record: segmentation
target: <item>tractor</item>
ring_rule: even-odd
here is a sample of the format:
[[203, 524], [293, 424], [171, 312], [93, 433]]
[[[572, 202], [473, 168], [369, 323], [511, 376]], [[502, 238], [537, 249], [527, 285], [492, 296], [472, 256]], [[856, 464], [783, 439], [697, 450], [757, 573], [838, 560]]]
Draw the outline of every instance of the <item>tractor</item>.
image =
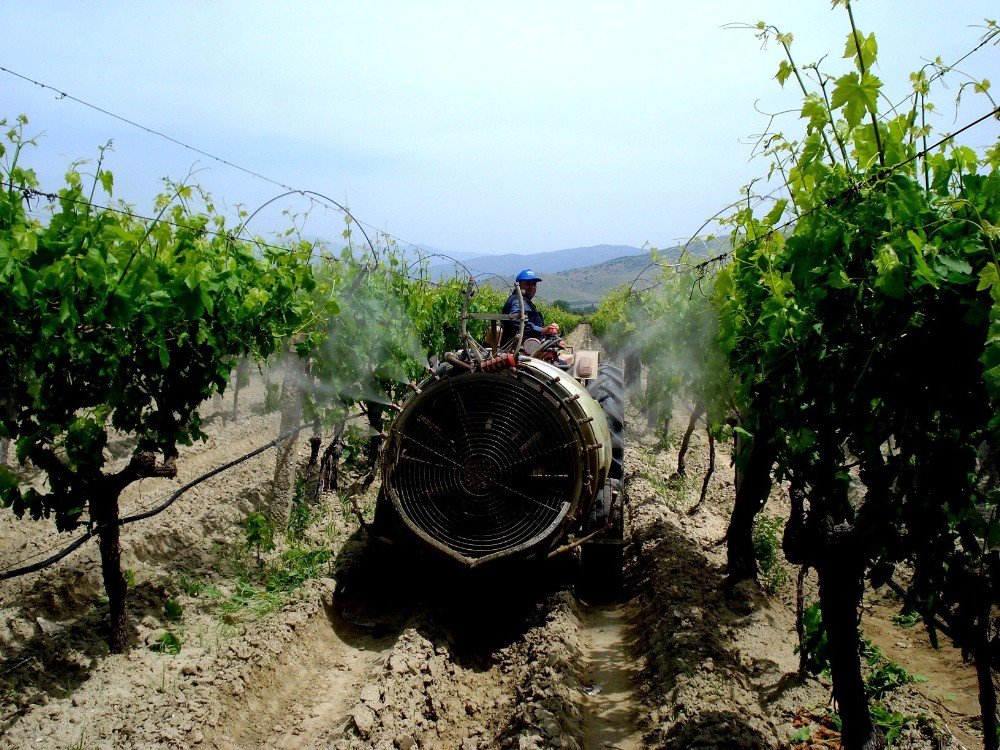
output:
[[[383, 444], [380, 491], [375, 516], [375, 536], [393, 545], [407, 545], [467, 571], [496, 569], [516, 561], [538, 561], [579, 551], [582, 581], [592, 590], [613, 596], [621, 587], [623, 556], [623, 477], [624, 431], [623, 372], [618, 365], [601, 361], [598, 350], [575, 351], [556, 336], [524, 339], [525, 316], [468, 313], [468, 302], [474, 291], [471, 279], [461, 314], [462, 350], [445, 354], [402, 405]], [[479, 341], [469, 333], [468, 320], [487, 320], [487, 335]], [[501, 344], [501, 322], [518, 321], [518, 334]]]

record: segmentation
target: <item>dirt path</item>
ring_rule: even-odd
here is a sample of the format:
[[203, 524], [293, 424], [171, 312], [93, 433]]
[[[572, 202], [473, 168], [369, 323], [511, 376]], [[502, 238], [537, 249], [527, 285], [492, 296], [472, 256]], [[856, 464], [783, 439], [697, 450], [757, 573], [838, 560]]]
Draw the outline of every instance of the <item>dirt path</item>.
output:
[[583, 746], [585, 750], [641, 750], [644, 746], [637, 724], [641, 711], [634, 694], [634, 682], [637, 671], [634, 657], [630, 655], [626, 638], [628, 617], [625, 605], [594, 607], [581, 605], [581, 632], [582, 659], [585, 666]]
[[581, 324], [573, 331], [567, 335], [566, 340], [567, 344], [577, 349], [600, 349], [599, 341], [595, 337], [589, 324]]
[[[104, 613], [93, 547], [46, 571], [2, 585], [0, 598], [0, 750], [30, 748], [117, 750], [182, 748], [312, 750], [629, 750], [701, 747], [760, 750], [787, 746], [791, 734], [809, 730], [820, 748], [829, 729], [822, 722], [831, 694], [828, 680], [798, 677], [791, 583], [769, 596], [752, 587], [730, 590], [725, 585], [723, 537], [733, 494], [732, 469], [722, 447], [706, 503], [691, 515], [708, 459], [703, 429], [694, 434], [686, 481], [675, 479], [677, 436], [665, 441], [640, 429], [646, 421], [632, 406], [626, 417], [627, 585], [620, 603], [592, 606], [576, 598], [572, 565], [541, 575], [537, 567], [465, 590], [365, 542], [352, 515], [333, 496], [311, 509], [310, 544], [333, 555], [329, 569], [280, 597], [253, 587], [241, 524], [266, 490], [274, 467], [271, 453], [196, 488], [164, 514], [125, 530], [125, 559], [134, 581], [128, 600], [138, 639], [130, 655], [108, 656], [101, 637]], [[974, 677], [968, 667], [923, 647], [917, 630], [902, 631], [890, 621], [891, 601], [867, 611], [865, 629], [892, 657], [930, 680], [892, 693], [886, 707], [913, 717], [896, 746], [905, 750], [960, 747], [947, 729], [950, 724], [967, 748], [977, 746]], [[262, 414], [263, 386], [257, 382], [240, 397], [245, 412], [238, 422], [210, 421], [211, 441], [182, 451], [179, 482], [146, 483], [126, 497], [128, 509], [145, 508], [179, 483], [274, 438], [276, 416]], [[0, 515], [0, 565], [63, 540], [42, 525], [16, 521]], [[567, 338], [578, 349], [595, 346], [589, 328], [583, 326]], [[177, 638], [177, 653], [159, 651], [158, 639], [169, 633]], [[781, 513], [782, 493], [777, 487], [768, 512]]]
[[970, 665], [963, 663], [959, 650], [949, 647], [946, 637], [940, 636], [942, 648], [934, 649], [930, 644], [925, 628], [920, 624], [907, 628], [902, 628], [892, 622], [892, 616], [899, 613], [899, 602], [889, 595], [871, 595], [869, 604], [863, 615], [861, 629], [890, 659], [920, 680], [910, 686], [913, 692], [931, 704], [950, 730], [968, 748], [976, 747], [981, 741], [975, 730], [980, 721], [980, 710], [976, 675]]
[[266, 747], [278, 750], [309, 750], [329, 747], [331, 740], [339, 736], [351, 718], [350, 712], [362, 687], [384, 661], [395, 640], [393, 636], [377, 638], [353, 628], [342, 621], [336, 624], [327, 617], [318, 617], [287, 652], [257, 678], [248, 691], [229, 703], [218, 728], [208, 739], [208, 746], [224, 750]]

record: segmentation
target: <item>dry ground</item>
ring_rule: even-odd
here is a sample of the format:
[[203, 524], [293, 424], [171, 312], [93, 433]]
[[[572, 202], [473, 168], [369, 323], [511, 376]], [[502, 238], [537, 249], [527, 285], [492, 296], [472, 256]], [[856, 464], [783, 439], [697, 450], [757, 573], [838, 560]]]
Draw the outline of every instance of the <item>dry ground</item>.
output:
[[[748, 585], [729, 592], [723, 584], [724, 534], [734, 486], [724, 445], [706, 504], [690, 516], [707, 460], [704, 438], [696, 433], [687, 481], [674, 481], [676, 438], [664, 447], [632, 410], [626, 464], [628, 560], [626, 595], [613, 605], [586, 601], [576, 594], [572, 560], [478, 583], [440, 578], [364, 540], [351, 513], [332, 495], [313, 508], [305, 545], [332, 552], [331, 564], [291, 594], [267, 594], [246, 584], [256, 562], [246, 548], [241, 522], [265, 498], [275, 459], [271, 451], [201, 485], [159, 516], [124, 529], [125, 564], [135, 581], [128, 595], [137, 643], [128, 655], [108, 656], [104, 647], [97, 551], [93, 543], [43, 572], [0, 583], [0, 748], [176, 748], [389, 749], [586, 748], [778, 748], [803, 726], [811, 726], [813, 747], [836, 747], [836, 733], [820, 723], [831, 698], [828, 681], [796, 677], [793, 583], [786, 583], [772, 596]], [[892, 693], [888, 705], [914, 718], [898, 744], [899, 748], [978, 747], [974, 675], [949, 648], [932, 651], [918, 628], [902, 629], [891, 622], [895, 602], [873, 595], [862, 628], [893, 659], [928, 680]], [[177, 481], [144, 482], [127, 495], [125, 513], [151, 505], [182, 483], [275, 437], [278, 415], [262, 414], [263, 386], [256, 380], [243, 395], [244, 415], [235, 421], [210, 420], [210, 442], [183, 451]], [[66, 540], [43, 523], [19, 521], [0, 513], [0, 569], [58, 546]], [[166, 633], [177, 639], [178, 653], [157, 650]], [[778, 490], [767, 512], [779, 513], [783, 500]]]

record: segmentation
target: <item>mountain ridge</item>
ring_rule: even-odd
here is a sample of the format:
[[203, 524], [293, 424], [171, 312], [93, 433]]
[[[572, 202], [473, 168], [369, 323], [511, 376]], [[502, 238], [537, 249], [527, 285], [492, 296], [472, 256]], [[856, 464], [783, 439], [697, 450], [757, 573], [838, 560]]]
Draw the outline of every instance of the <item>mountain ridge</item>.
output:
[[432, 263], [428, 269], [432, 276], [440, 278], [470, 272], [474, 275], [483, 274], [493, 274], [512, 277], [524, 268], [531, 268], [540, 274], [551, 274], [594, 265], [616, 258], [644, 254], [646, 250], [634, 246], [601, 244], [593, 246], [571, 248], [530, 254], [510, 253], [494, 255], [479, 255], [467, 259], [459, 258], [461, 265], [454, 263]]
[[[542, 278], [537, 295], [541, 301], [551, 303], [558, 300], [566, 303], [573, 308], [586, 308], [598, 305], [609, 291], [625, 284], [634, 284], [640, 290], [655, 284], [662, 271], [662, 264], [676, 262], [685, 250], [685, 245], [677, 245], [657, 251], [657, 261], [653, 260], [653, 252], [649, 250], [608, 259], [591, 265], [554, 272], [545, 272], [540, 265], [531, 266]], [[722, 250], [723, 244], [714, 239], [709, 241], [696, 240], [686, 245], [688, 255], [696, 259], [709, 257]], [[497, 289], [506, 289], [512, 282], [516, 269], [502, 278], [495, 276], [485, 281]]]

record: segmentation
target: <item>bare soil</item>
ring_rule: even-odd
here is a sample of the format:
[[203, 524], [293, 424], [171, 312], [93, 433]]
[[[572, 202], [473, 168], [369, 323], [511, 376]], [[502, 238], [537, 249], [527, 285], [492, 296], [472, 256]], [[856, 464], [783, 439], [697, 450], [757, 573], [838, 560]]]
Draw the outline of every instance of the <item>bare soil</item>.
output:
[[[475, 581], [450, 579], [366, 538], [349, 509], [331, 494], [313, 508], [304, 545], [333, 553], [329, 566], [290, 594], [248, 590], [246, 572], [257, 564], [240, 527], [247, 514], [264, 506], [275, 458], [270, 451], [200, 485], [150, 521], [124, 528], [125, 564], [134, 580], [128, 596], [136, 644], [126, 656], [106, 654], [97, 546], [90, 544], [42, 572], [0, 583], [0, 748], [279, 748], [286, 750], [536, 749], [775, 748], [788, 746], [790, 736], [808, 726], [812, 739], [796, 747], [837, 747], [837, 732], [829, 725], [830, 683], [822, 678], [798, 678], [794, 618], [794, 577], [771, 595], [752, 585], [725, 586], [723, 538], [733, 495], [732, 471], [723, 445], [707, 501], [691, 516], [708, 458], [703, 433], [696, 433], [686, 479], [675, 478], [677, 436], [664, 447], [631, 409], [626, 464], [628, 558], [625, 595], [613, 603], [588, 602], [577, 592], [573, 559]], [[928, 679], [890, 693], [887, 706], [912, 717], [897, 745], [902, 748], [981, 747], [974, 673], [949, 646], [933, 651], [919, 627], [905, 629], [892, 623], [896, 602], [880, 591], [870, 596], [862, 628], [893, 660]], [[209, 442], [182, 451], [178, 480], [145, 481], [125, 497], [125, 513], [152, 506], [181, 484], [274, 438], [279, 415], [263, 413], [264, 387], [257, 376], [241, 394], [241, 418], [208, 420]], [[48, 553], [70, 540], [43, 522], [20, 521], [0, 513], [0, 570]], [[178, 653], [160, 651], [165, 633], [177, 639]], [[784, 501], [779, 488], [767, 512], [778, 514]], [[360, 502], [371, 513], [375, 487]], [[308, 449], [303, 440], [298, 458], [304, 464]], [[571, 343], [589, 344], [582, 330]], [[273, 563], [283, 546], [263, 560]]]

